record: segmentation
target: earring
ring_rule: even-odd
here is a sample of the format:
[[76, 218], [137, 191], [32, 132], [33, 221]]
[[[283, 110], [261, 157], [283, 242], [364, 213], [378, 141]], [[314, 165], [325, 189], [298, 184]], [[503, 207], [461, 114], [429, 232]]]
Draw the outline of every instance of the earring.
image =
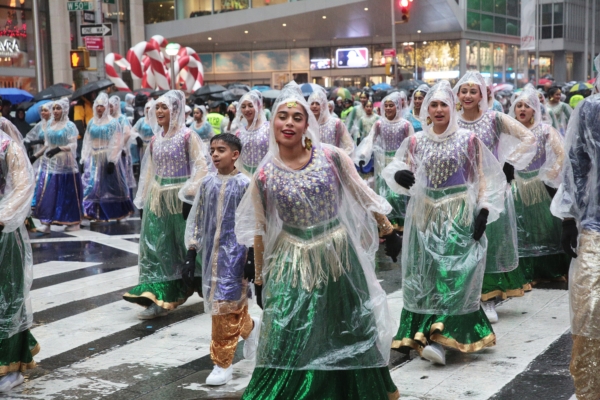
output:
[[459, 101], [456, 105], [456, 111], [461, 111], [462, 109], [462, 105]]
[[312, 148], [312, 140], [308, 138], [307, 138], [305, 142], [306, 142], [306, 144], [305, 148], [310, 151]]
[[532, 116], [530, 120], [530, 124], [532, 124], [533, 125], [535, 121], [534, 117]]
[[433, 124], [432, 123], [432, 121], [431, 117], [428, 116], [426, 120], [427, 125]]
[[306, 148], [306, 131], [302, 136], [302, 146]]

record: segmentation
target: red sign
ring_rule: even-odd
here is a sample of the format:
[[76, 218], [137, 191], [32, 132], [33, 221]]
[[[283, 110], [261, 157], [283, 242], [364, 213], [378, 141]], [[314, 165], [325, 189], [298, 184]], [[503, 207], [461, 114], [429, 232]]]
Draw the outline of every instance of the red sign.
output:
[[96, 51], [99, 50], [104, 50], [104, 38], [102, 37], [97, 37], [92, 36], [88, 37], [84, 37], [85, 43], [88, 50]]
[[396, 50], [394, 49], [384, 49], [383, 52], [383, 56], [386, 57], [395, 57], [396, 55]]

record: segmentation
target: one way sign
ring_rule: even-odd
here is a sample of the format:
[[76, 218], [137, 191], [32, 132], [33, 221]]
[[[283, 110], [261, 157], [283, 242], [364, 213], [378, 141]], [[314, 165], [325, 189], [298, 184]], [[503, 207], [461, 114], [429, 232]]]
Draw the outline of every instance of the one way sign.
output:
[[105, 24], [83, 25], [80, 26], [80, 32], [82, 37], [93, 36], [112, 36], [112, 23], [103, 23]]

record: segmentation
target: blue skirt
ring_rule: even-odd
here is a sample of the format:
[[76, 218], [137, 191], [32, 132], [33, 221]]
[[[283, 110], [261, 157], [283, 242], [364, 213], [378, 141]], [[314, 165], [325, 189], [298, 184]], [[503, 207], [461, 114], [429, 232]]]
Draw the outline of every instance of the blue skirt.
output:
[[81, 220], [81, 200], [82, 186], [80, 173], [54, 174], [41, 170], [35, 192], [36, 205], [33, 216], [39, 219], [42, 223], [47, 224], [71, 225], [78, 224]]

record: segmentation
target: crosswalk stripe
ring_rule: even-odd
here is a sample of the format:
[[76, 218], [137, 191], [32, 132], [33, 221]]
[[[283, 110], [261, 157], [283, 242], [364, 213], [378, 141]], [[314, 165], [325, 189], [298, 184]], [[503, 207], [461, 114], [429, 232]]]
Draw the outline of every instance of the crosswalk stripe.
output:
[[94, 266], [102, 264], [101, 262], [88, 262], [66, 261], [50, 261], [34, 265], [33, 270], [33, 275], [34, 279], [38, 279], [58, 274], [69, 272]]

